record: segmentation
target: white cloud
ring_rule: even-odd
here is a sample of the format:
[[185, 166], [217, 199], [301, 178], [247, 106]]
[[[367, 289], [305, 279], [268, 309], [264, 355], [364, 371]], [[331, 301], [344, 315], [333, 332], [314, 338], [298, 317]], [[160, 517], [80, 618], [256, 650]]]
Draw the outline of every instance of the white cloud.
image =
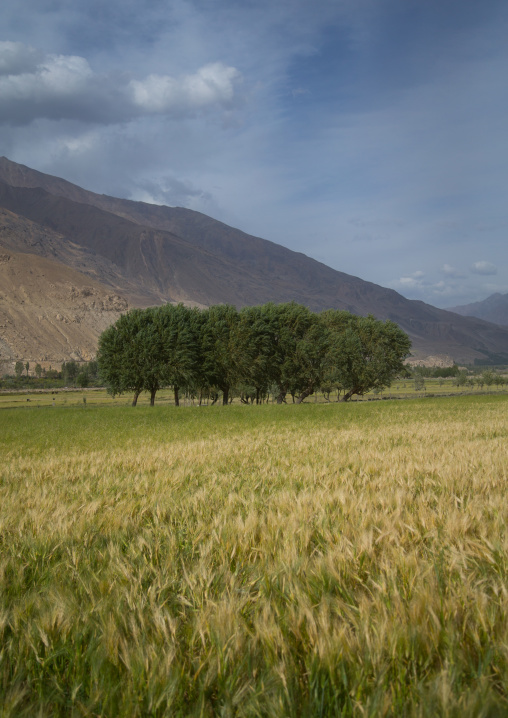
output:
[[178, 77], [152, 74], [139, 81], [126, 75], [100, 74], [94, 72], [85, 58], [75, 55], [42, 54], [20, 43], [2, 42], [0, 46], [0, 123], [15, 125], [28, 124], [39, 118], [56, 120], [69, 119], [102, 124], [118, 123], [153, 114], [176, 116], [192, 116], [205, 110], [230, 110], [237, 98], [236, 89], [241, 80], [241, 75], [235, 68], [219, 62], [206, 64], [194, 73]]
[[463, 278], [465, 275], [461, 270], [457, 268], [445, 263], [442, 267], [442, 272], [448, 277], [459, 278]]
[[401, 277], [398, 281], [399, 285], [403, 287], [417, 287], [421, 286], [422, 282], [420, 280], [413, 277]]
[[401, 288], [419, 288], [425, 286], [426, 283], [424, 281], [425, 274], [422, 270], [418, 270], [407, 276], [403, 276], [391, 283]]
[[451, 284], [442, 280], [436, 281], [425, 280], [425, 275], [422, 271], [418, 271], [409, 276], [403, 276], [396, 280], [389, 283], [389, 286], [400, 291], [410, 298], [421, 298], [429, 301], [433, 297], [437, 297], [441, 298], [454, 295], [457, 290], [453, 283]]
[[393, 287], [394, 286], [401, 288], [408, 288], [412, 289], [421, 288], [428, 284], [424, 281], [425, 273], [420, 270], [418, 270], [409, 275], [404, 277], [400, 277], [391, 283]]
[[19, 42], [0, 41], [0, 76], [5, 75], [17, 75], [29, 72], [34, 72], [41, 57], [41, 53], [34, 49]]
[[497, 274], [497, 269], [495, 265], [487, 261], [477, 261], [472, 265], [471, 270], [474, 274], [487, 275], [493, 275]]
[[56, 99], [60, 96], [74, 95], [86, 89], [87, 83], [93, 76], [90, 66], [84, 58], [73, 56], [65, 56], [49, 55], [29, 72], [15, 73], [5, 73], [0, 79], [0, 95], [2, 102], [7, 104], [21, 100], [32, 100], [35, 104], [48, 99]]
[[241, 80], [240, 74], [236, 69], [218, 62], [206, 65], [198, 70], [195, 74], [185, 76], [179, 79], [166, 75], [150, 75], [142, 81], [132, 80], [129, 84], [134, 103], [149, 113], [167, 113], [201, 109], [216, 105], [230, 105], [235, 97], [235, 84]]

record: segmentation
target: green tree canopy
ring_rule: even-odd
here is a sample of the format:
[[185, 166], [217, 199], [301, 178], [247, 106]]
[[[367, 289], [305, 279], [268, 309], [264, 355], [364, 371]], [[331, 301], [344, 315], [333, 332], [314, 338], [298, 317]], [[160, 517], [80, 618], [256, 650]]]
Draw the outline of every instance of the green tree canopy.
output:
[[278, 305], [271, 303], [238, 311], [231, 305], [216, 305], [202, 311], [171, 305], [128, 312], [100, 336], [97, 360], [101, 378], [113, 394], [134, 391], [134, 406], [141, 391], [150, 391], [150, 403], [154, 404], [156, 392], [164, 386], [173, 386], [175, 404], [179, 404], [179, 391], [211, 390], [217, 396], [222, 391], [223, 404], [227, 404], [233, 390], [245, 391], [257, 400], [272, 387], [278, 402], [283, 402], [288, 392], [300, 402], [321, 387], [336, 386], [346, 402], [354, 395], [385, 388], [398, 375], [404, 372], [403, 362], [410, 350], [410, 340], [394, 322], [377, 320], [373, 316], [359, 317], [344, 311], [329, 310], [317, 315], [304, 306], [292, 302]]
[[349, 401], [353, 395], [362, 395], [374, 389], [381, 390], [389, 386], [394, 378], [404, 371], [404, 359], [408, 356], [411, 345], [409, 338], [394, 322], [378, 320], [371, 315], [363, 317], [330, 310], [321, 314], [322, 320], [331, 330], [329, 369], [337, 386], [343, 391], [343, 401]]
[[142, 324], [142, 316], [146, 310], [134, 309], [119, 318], [115, 324], [107, 328], [100, 336], [97, 358], [99, 369], [99, 376], [113, 396], [131, 390], [134, 394], [132, 404], [135, 407], [139, 396], [144, 387], [144, 358], [141, 334]]
[[235, 307], [231, 305], [216, 305], [204, 310], [201, 331], [201, 353], [204, 378], [210, 387], [216, 387], [222, 391], [224, 405], [228, 404], [230, 391], [238, 381], [248, 373], [248, 357], [246, 353], [247, 344], [243, 335], [244, 326], [240, 324], [239, 315]]

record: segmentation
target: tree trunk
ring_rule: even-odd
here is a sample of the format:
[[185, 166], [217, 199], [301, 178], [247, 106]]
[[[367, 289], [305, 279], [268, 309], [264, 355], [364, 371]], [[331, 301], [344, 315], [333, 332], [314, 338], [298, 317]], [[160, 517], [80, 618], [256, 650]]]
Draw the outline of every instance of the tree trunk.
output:
[[154, 406], [155, 402], [156, 389], [152, 389], [150, 393], [150, 406]]
[[314, 392], [311, 388], [307, 388], [300, 394], [296, 402], [297, 404], [301, 404], [304, 400], [306, 398], [311, 394]]
[[223, 406], [227, 406], [228, 405], [229, 397], [229, 387], [225, 389], [223, 389]]
[[179, 387], [175, 385], [174, 388], [174, 398], [175, 406], [179, 406]]
[[260, 392], [259, 388], [256, 388], [256, 405], [259, 405], [260, 403]]
[[356, 387], [345, 393], [341, 400], [342, 402], [346, 402], [350, 400], [352, 396], [359, 393], [360, 389]]
[[137, 405], [137, 401], [140, 393], [140, 391], [135, 391], [132, 402], [132, 406], [134, 407]]
[[278, 405], [279, 404], [286, 403], [285, 396], [286, 398], [286, 392], [280, 391], [280, 393], [278, 395], [276, 400]]

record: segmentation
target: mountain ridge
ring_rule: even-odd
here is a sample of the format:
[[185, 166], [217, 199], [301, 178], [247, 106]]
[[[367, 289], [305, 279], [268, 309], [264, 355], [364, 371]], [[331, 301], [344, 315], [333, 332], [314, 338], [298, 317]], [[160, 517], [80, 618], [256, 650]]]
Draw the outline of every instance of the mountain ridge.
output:
[[[395, 321], [411, 336], [415, 355], [448, 355], [461, 362], [488, 359], [494, 355], [508, 356], [508, 329], [477, 319], [463, 317], [418, 301], [406, 299], [395, 291], [333, 269], [311, 258], [264, 239], [252, 236], [193, 210], [154, 205], [95, 194], [66, 181], [0, 158], [0, 244], [11, 250], [41, 256], [51, 254], [51, 258], [81, 273], [85, 285], [88, 277], [121, 296], [129, 306], [146, 306], [171, 301], [181, 301], [202, 306], [218, 303], [232, 303], [239, 307], [269, 301], [297, 301], [316, 311], [328, 308], [345, 309], [357, 314], [373, 314], [379, 318]], [[38, 242], [26, 243], [26, 232], [40, 235]], [[10, 231], [3, 228], [10, 223]]]
[[463, 316], [471, 316], [504, 326], [508, 326], [508, 293], [504, 294], [500, 293], [495, 293], [481, 301], [449, 308], [448, 310], [459, 314]]

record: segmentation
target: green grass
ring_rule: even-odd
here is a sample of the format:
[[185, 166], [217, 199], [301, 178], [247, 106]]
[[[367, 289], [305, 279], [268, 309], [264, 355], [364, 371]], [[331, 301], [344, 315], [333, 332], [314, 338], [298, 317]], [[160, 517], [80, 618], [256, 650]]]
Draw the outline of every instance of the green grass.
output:
[[73, 404], [0, 410], [0, 716], [503, 716], [508, 714], [508, 608], [507, 395], [330, 404], [192, 407]]
[[[28, 388], [17, 391], [8, 390], [0, 391], [0, 408], [30, 408], [83, 406], [85, 399], [87, 406], [130, 406], [132, 399], [131, 393], [111, 397], [104, 388], [76, 389], [33, 390]], [[480, 390], [478, 386], [456, 386], [453, 378], [445, 379], [425, 378], [425, 389], [416, 392], [413, 379], [395, 380], [392, 386], [378, 393], [371, 392], [363, 397], [353, 397], [353, 401], [364, 401], [394, 398], [419, 398], [436, 396], [474, 394], [508, 394], [506, 387], [485, 386]], [[165, 388], [156, 394], [156, 406], [172, 406], [174, 402], [172, 390]], [[324, 395], [320, 392], [306, 399], [306, 403], [326, 403]], [[182, 408], [198, 405], [197, 399], [181, 397]], [[149, 406], [150, 394], [145, 392], [139, 396], [138, 406]], [[335, 404], [337, 397], [336, 392], [330, 395], [329, 402]], [[240, 404], [240, 399], [236, 397], [233, 404]], [[291, 403], [290, 395], [287, 400]]]

